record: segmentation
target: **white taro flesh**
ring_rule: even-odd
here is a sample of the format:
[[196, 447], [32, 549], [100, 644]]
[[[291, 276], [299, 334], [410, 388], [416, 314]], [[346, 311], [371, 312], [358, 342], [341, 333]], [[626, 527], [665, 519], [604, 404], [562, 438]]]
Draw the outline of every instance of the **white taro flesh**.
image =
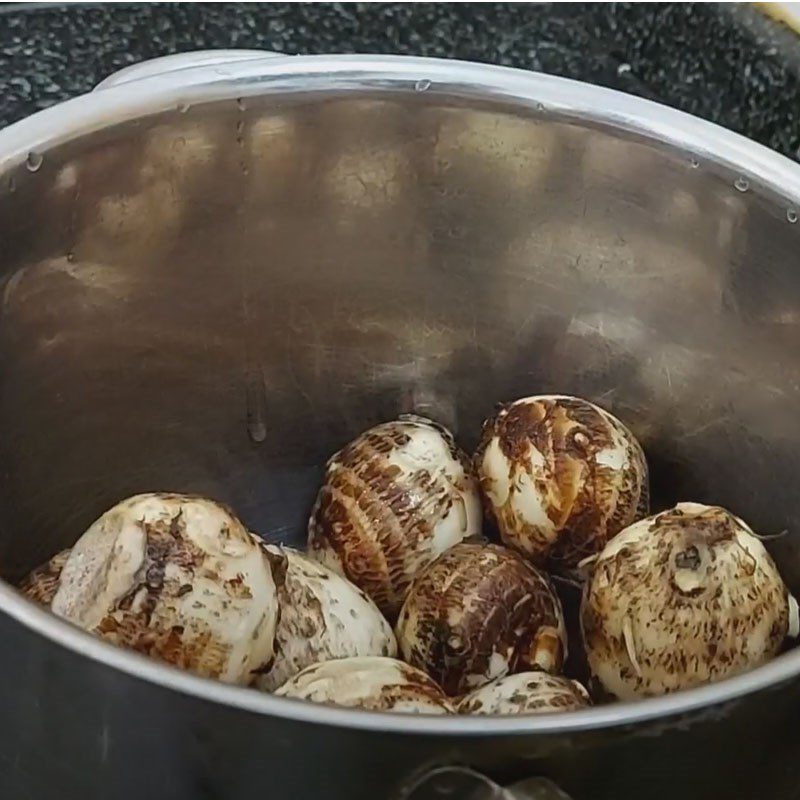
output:
[[401, 655], [409, 663], [425, 671], [451, 696], [459, 695], [511, 673], [539, 668], [549, 672], [559, 672], [566, 656], [567, 642], [563, 615], [559, 599], [546, 575], [514, 551], [498, 545], [461, 543], [446, 552], [415, 579], [397, 621], [396, 632]]
[[383, 657], [363, 657], [327, 661], [308, 667], [284, 684], [275, 694], [279, 696], [303, 699], [319, 703], [379, 711], [422, 714], [446, 714], [454, 712], [454, 707], [438, 685], [421, 671], [401, 661]]
[[777, 655], [787, 636], [798, 635], [798, 609], [763, 543], [743, 521], [723, 508], [683, 502], [675, 507], [634, 524], [616, 536], [597, 557], [584, 590], [581, 612], [582, 633], [591, 672], [606, 694], [622, 699], [659, 695], [720, 680], [750, 670]]
[[608, 541], [621, 530], [649, 512], [648, 470], [643, 450], [631, 432], [614, 416], [584, 399], [558, 395], [543, 395], [524, 398], [502, 406], [484, 425], [481, 441], [475, 456], [475, 466], [487, 509], [497, 524], [502, 541], [553, 572], [573, 573], [580, 561], [599, 552]]
[[179, 494], [151, 493], [126, 499], [101, 516], [80, 538], [67, 557], [51, 607], [56, 614], [107, 641], [201, 675], [232, 683], [250, 685], [262, 667], [271, 661], [278, 614], [278, 594], [271, 561], [232, 512], [209, 499]]
[[477, 689], [463, 697], [457, 705], [457, 711], [462, 714], [505, 715], [556, 713], [581, 709], [591, 705], [589, 694], [585, 688], [578, 682], [562, 676], [550, 674], [540, 671], [509, 675]]
[[407, 593], [411, 580], [432, 561], [454, 545], [481, 532], [482, 514], [478, 489], [469, 459], [456, 445], [451, 434], [443, 427], [424, 418], [409, 415], [372, 428], [359, 436], [331, 458], [309, 522], [309, 555], [344, 575], [368, 594], [387, 617], [394, 619]]
[[318, 662], [358, 656], [396, 656], [397, 648], [392, 628], [368, 596], [345, 578], [317, 562], [289, 548], [266, 545], [265, 550], [285, 561], [286, 569], [278, 589], [279, 617], [275, 635], [274, 659], [257, 679], [255, 685], [263, 691], [273, 691], [301, 670]]

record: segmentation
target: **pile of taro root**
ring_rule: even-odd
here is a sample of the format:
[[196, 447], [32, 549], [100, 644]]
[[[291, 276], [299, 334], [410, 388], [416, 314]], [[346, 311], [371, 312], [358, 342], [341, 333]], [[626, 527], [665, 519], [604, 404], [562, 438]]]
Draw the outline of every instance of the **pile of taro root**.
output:
[[[128, 498], [107, 511], [74, 544], [27, 577], [19, 589], [67, 621], [107, 641], [202, 676], [288, 697], [371, 710], [422, 713], [517, 714], [581, 710], [594, 702], [655, 696], [723, 679], [766, 663], [798, 632], [798, 609], [759, 536], [729, 510], [687, 501], [650, 516], [647, 462], [641, 446], [623, 423], [591, 402], [569, 396], [541, 395], [503, 405], [485, 423], [478, 450], [471, 459], [457, 447], [449, 431], [428, 419], [407, 415], [367, 430], [330, 459], [309, 521], [306, 553], [267, 543], [222, 505], [204, 497], [156, 492]], [[568, 627], [559, 595], [581, 594]], [[575, 652], [567, 663], [568, 639]]]

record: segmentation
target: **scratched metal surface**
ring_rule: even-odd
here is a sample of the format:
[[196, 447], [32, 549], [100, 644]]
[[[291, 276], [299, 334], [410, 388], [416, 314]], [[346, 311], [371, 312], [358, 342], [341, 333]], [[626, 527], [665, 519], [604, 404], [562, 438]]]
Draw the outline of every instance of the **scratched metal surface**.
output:
[[[544, 390], [591, 396], [622, 417], [640, 436], [650, 459], [658, 504], [687, 499], [727, 504], [765, 533], [800, 527], [800, 501], [790, 481], [775, 479], [800, 467], [795, 431], [800, 405], [800, 366], [796, 359], [800, 278], [794, 268], [800, 226], [787, 221], [787, 210], [755, 192], [735, 189], [735, 174], [697, 166], [684, 154], [554, 119], [421, 95], [349, 99], [224, 102], [155, 117], [85, 138], [48, 155], [40, 169], [10, 175], [0, 193], [4, 272], [0, 359], [0, 418], [7, 421], [0, 444], [6, 491], [0, 501], [5, 528], [16, 533], [0, 541], [0, 559], [12, 579], [75, 538], [93, 518], [123, 495], [154, 489], [206, 492], [230, 503], [257, 532], [299, 543], [321, 464], [349, 437], [373, 423], [414, 407], [450, 423], [469, 449], [494, 402]], [[795, 588], [794, 536], [774, 545]]]

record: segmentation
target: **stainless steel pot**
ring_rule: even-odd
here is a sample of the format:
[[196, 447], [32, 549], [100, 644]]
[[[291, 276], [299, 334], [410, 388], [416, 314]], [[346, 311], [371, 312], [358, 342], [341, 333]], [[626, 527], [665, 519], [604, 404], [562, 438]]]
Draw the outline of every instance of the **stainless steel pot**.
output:
[[[453, 425], [468, 448], [495, 400], [556, 389], [597, 399], [631, 424], [646, 446], [660, 503], [686, 499], [727, 504], [762, 531], [790, 533], [769, 543], [795, 593], [800, 589], [800, 495], [795, 486], [800, 458], [800, 166], [712, 125], [648, 102], [553, 77], [473, 64], [393, 57], [278, 57], [249, 53], [180, 58], [118, 76], [96, 92], [36, 115], [0, 133], [0, 564], [9, 582], [74, 539], [100, 512], [124, 495], [153, 488], [205, 492], [232, 504], [252, 528], [273, 539], [298, 542], [324, 458], [356, 432], [401, 410], [418, 409]], [[99, 642], [24, 601], [8, 584], [0, 584], [0, 782], [3, 798], [199, 800], [397, 798], [426, 768], [465, 764], [505, 784], [544, 775], [575, 799], [800, 797], [800, 651], [738, 678], [670, 697], [539, 718], [412, 718], [306, 705], [195, 678]]]

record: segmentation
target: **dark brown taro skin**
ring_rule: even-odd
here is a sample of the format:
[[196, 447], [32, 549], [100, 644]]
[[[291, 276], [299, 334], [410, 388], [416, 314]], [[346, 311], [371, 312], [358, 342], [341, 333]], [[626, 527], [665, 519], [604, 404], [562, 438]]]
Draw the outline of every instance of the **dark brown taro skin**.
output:
[[408, 663], [423, 670], [451, 696], [460, 695], [507, 674], [535, 669], [559, 672], [566, 655], [566, 638], [562, 611], [559, 600], [547, 576], [510, 549], [501, 546], [460, 543], [443, 554], [414, 581], [399, 616], [396, 631], [401, 654]]
[[[488, 515], [495, 520], [503, 542], [552, 572], [572, 573], [580, 561], [599, 552], [610, 538], [649, 511], [648, 467], [641, 447], [631, 432], [611, 414], [581, 398], [542, 394], [503, 405], [485, 423], [474, 461]], [[544, 519], [533, 520], [529, 511], [532, 499], [543, 511]], [[524, 498], [524, 493], [535, 493], [536, 498]]]
[[725, 509], [683, 502], [671, 509], [634, 524], [614, 538], [599, 556], [584, 590], [581, 612], [582, 635], [591, 671], [603, 694], [623, 699], [659, 695], [720, 680], [760, 665], [778, 653], [787, 635], [797, 635], [797, 609], [764, 545], [744, 523]]
[[19, 585], [19, 589], [27, 598], [43, 605], [50, 606], [58, 588], [62, 570], [70, 554], [71, 549], [66, 549], [53, 556], [49, 561], [33, 570]]
[[[390, 621], [395, 619], [413, 577], [442, 552], [463, 539], [480, 535], [482, 519], [478, 487], [469, 458], [457, 448], [452, 436], [446, 429], [424, 418], [408, 415], [396, 421], [379, 425], [363, 433], [331, 458], [309, 522], [309, 555], [342, 574], [367, 594]], [[428, 443], [422, 450], [433, 455], [428, 461], [411, 458], [407, 453], [419, 451], [420, 440]]]
[[[50, 604], [55, 613], [111, 643], [203, 676], [240, 684], [252, 682], [252, 664], [272, 658], [277, 610], [277, 581], [279, 572], [233, 513], [220, 503], [194, 495], [157, 492], [126, 498], [100, 517], [80, 538], [65, 561], [59, 587]], [[108, 574], [117, 573], [122, 596], [103, 598], [103, 590]], [[125, 541], [135, 557], [124, 558]]]

